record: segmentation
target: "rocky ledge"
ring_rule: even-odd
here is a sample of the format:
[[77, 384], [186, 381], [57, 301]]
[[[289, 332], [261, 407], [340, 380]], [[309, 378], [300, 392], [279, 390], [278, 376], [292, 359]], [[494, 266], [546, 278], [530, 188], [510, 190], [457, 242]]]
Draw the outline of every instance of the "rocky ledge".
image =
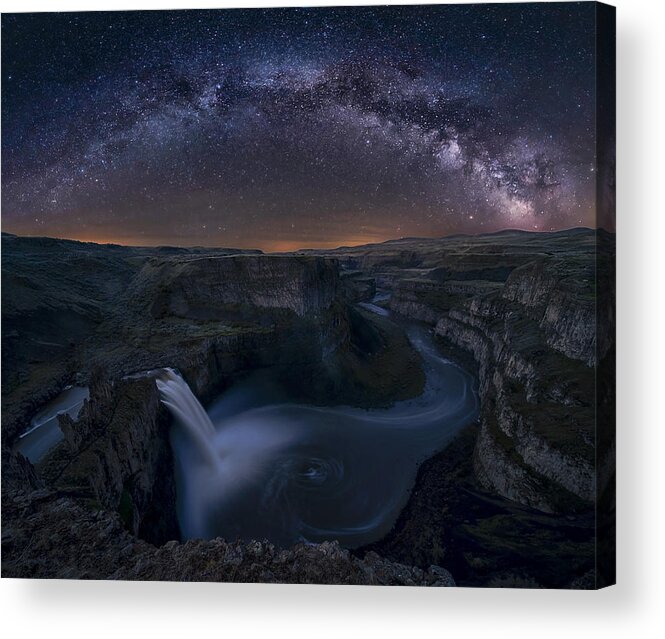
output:
[[[475, 474], [484, 488], [519, 503], [550, 513], [573, 513], [589, 509], [611, 481], [614, 454], [611, 410], [611, 385], [601, 384], [596, 395], [596, 379], [610, 378], [614, 359], [614, 300], [612, 284], [614, 237], [602, 231], [575, 229], [556, 233], [527, 233], [513, 230], [484, 236], [459, 236], [437, 240], [410, 239], [337, 251], [332, 254], [349, 269], [366, 268], [382, 286], [391, 289], [390, 308], [396, 313], [430, 324], [450, 355], [477, 372], [482, 403], [481, 422], [474, 453]], [[596, 486], [596, 469], [601, 483]]]
[[174, 540], [157, 547], [129, 534], [117, 515], [105, 510], [95, 510], [83, 507], [75, 500], [46, 491], [35, 491], [29, 494], [8, 497], [3, 505], [3, 554], [2, 577], [44, 578], [248, 582], [274, 583], [443, 586], [455, 586], [449, 571], [434, 565], [427, 570], [388, 561], [373, 552], [366, 553], [362, 559], [354, 556], [334, 542], [315, 544], [299, 544], [287, 549], [280, 549], [264, 541], [228, 542], [218, 538], [210, 541], [196, 540], [181, 543]]
[[[3, 576], [24, 577], [251, 581], [376, 584], [452, 585], [450, 575], [442, 568], [421, 569], [394, 564], [373, 553], [358, 559], [334, 544], [301, 545], [281, 550], [263, 542], [228, 543], [221, 540], [180, 542], [175, 503], [175, 473], [169, 438], [171, 416], [161, 403], [153, 377], [135, 373], [167, 366], [178, 368], [196, 394], [206, 401], [242, 376], [265, 369], [289, 391], [311, 402], [387, 403], [419, 393], [424, 379], [419, 359], [401, 330], [383, 319], [350, 306], [362, 294], [362, 283], [341, 281], [335, 260], [321, 257], [243, 255], [227, 251], [135, 249], [3, 236], [3, 329], [10, 323], [12, 330], [2, 335], [8, 375], [3, 380], [3, 427], [2, 452]], [[72, 382], [88, 385], [90, 395], [76, 420], [62, 415], [59, 420], [64, 439], [33, 465], [13, 447], [18, 435], [26, 430], [37, 407]]]

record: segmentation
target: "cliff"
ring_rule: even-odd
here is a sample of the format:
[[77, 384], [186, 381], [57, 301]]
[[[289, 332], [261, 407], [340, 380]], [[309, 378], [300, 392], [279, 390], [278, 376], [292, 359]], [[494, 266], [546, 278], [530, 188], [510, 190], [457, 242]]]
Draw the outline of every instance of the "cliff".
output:
[[74, 579], [121, 579], [282, 583], [323, 583], [367, 585], [455, 586], [449, 572], [436, 565], [426, 570], [389, 561], [372, 552], [359, 559], [340, 547], [335, 541], [314, 545], [299, 544], [287, 549], [279, 549], [265, 542], [229, 542], [219, 539], [208, 541], [196, 540], [183, 543], [172, 541], [156, 547], [128, 533], [117, 515], [108, 511], [85, 508], [72, 499], [43, 490], [5, 499], [3, 515], [3, 550], [2, 577]]
[[[613, 313], [610, 270], [597, 271], [596, 234], [587, 230], [548, 234], [506, 233], [486, 236], [412, 240], [299, 255], [261, 256], [214, 249], [134, 249], [49, 240], [3, 237], [3, 428], [2, 448], [3, 576], [19, 576], [447, 585], [452, 581], [440, 563], [459, 571], [469, 585], [482, 585], [490, 573], [497, 583], [569, 584], [585, 578], [593, 563], [593, 505], [610, 494], [614, 477], [612, 429]], [[393, 537], [369, 553], [348, 554], [333, 543], [280, 549], [259, 542], [193, 541], [181, 544], [176, 517], [174, 469], [169, 440], [171, 418], [161, 404], [153, 379], [135, 373], [166, 366], [176, 367], [204, 403], [243, 376], [264, 369], [296, 400], [369, 406], [384, 405], [419, 394], [423, 384], [422, 364], [397, 323], [356, 306], [373, 298], [376, 304], [388, 304], [395, 313], [430, 324], [448, 355], [476, 373], [482, 405], [479, 425], [466, 438], [462, 457], [435, 461], [425, 466]], [[71, 382], [90, 386], [90, 397], [77, 420], [60, 418], [64, 439], [34, 466], [15, 451], [14, 443], [39, 407]], [[603, 236], [611, 264], [612, 238]], [[571, 572], [559, 569], [568, 560], [576, 562]], [[506, 569], [520, 559], [520, 574]]]
[[[374, 404], [412, 396], [423, 386], [420, 360], [398, 328], [348, 305], [359, 292], [342, 283], [335, 260], [320, 257], [264, 256], [211, 252], [105, 247], [53, 240], [13, 238], [2, 259], [10, 289], [16, 293], [2, 319], [13, 327], [12, 381], [3, 386], [3, 404], [11, 408], [3, 417], [3, 576], [276, 581], [450, 585], [450, 576], [440, 567], [428, 571], [392, 564], [373, 554], [360, 561], [332, 543], [281, 550], [261, 543], [229, 544], [220, 540], [180, 543], [175, 504], [175, 472], [169, 439], [171, 416], [160, 402], [154, 378], [136, 373], [166, 366], [177, 367], [203, 402], [215, 396], [241, 376], [267, 368], [288, 394], [314, 402]], [[33, 466], [13, 447], [18, 434], [26, 430], [37, 407], [72, 381], [90, 386], [90, 396], [77, 419], [59, 417], [64, 439]], [[52, 318], [73, 308], [87, 319], [80, 331], [63, 320], [63, 335], [48, 333]], [[50, 338], [67, 344], [56, 356], [33, 346]]]
[[410, 240], [334, 251], [335, 258], [365, 266], [382, 285], [392, 290], [389, 306], [396, 313], [430, 324], [450, 354], [477, 371], [482, 405], [481, 423], [474, 454], [475, 475], [482, 486], [507, 498], [546, 512], [576, 512], [592, 506], [600, 489], [595, 482], [596, 468], [611, 467], [612, 445], [606, 443], [597, 450], [595, 367], [613, 358], [613, 296], [596, 294], [598, 289], [611, 292], [611, 273], [597, 270], [601, 241], [610, 244], [614, 240], [606, 234], [583, 229], [554, 233], [507, 232], [475, 237], [458, 236], [439, 240]]
[[213, 319], [226, 316], [235, 310], [240, 311], [242, 307], [291, 310], [300, 317], [321, 313], [330, 308], [338, 295], [338, 275], [335, 261], [314, 257], [266, 256], [221, 256], [217, 257], [195, 257], [187, 259], [148, 260], [131, 284], [130, 297], [138, 304], [145, 304], [152, 317], [177, 317], [195, 319]]
[[588, 277], [585, 298], [578, 288], [586, 283], [570, 275], [568, 262], [539, 260], [514, 270], [500, 291], [475, 296], [460, 308], [452, 308], [437, 321], [435, 330], [440, 337], [472, 354], [479, 370], [480, 392], [483, 399], [482, 424], [475, 451], [476, 473], [482, 484], [509, 498], [548, 512], [576, 510], [595, 501], [595, 450], [594, 365], [597, 355], [595, 336], [595, 306], [589, 290], [594, 277]]

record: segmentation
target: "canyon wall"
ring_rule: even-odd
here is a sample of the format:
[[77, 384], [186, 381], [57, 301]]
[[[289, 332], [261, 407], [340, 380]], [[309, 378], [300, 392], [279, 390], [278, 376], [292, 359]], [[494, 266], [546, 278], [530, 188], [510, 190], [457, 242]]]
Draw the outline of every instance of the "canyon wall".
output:
[[[354, 256], [355, 262], [367, 265], [377, 279], [392, 291], [389, 306], [396, 313], [430, 324], [444, 344], [443, 348], [477, 371], [482, 402], [481, 426], [474, 454], [475, 474], [482, 486], [512, 500], [546, 512], [575, 512], [590, 508], [607, 483], [612, 471], [603, 472], [602, 486], [596, 486], [596, 468], [611, 468], [613, 445], [596, 446], [605, 425], [597, 421], [596, 366], [613, 358], [614, 315], [610, 273], [597, 273], [597, 241], [613, 246], [613, 240], [590, 230], [577, 229], [570, 232], [547, 234], [502, 233], [478, 238], [457, 237], [439, 241], [403, 240], [390, 256]], [[365, 250], [387, 251], [387, 244]], [[420, 253], [417, 263], [407, 248]], [[606, 295], [597, 294], [598, 286]]]
[[195, 319], [217, 319], [232, 310], [247, 307], [266, 309], [289, 309], [300, 317], [321, 313], [330, 308], [338, 294], [338, 270], [334, 261], [315, 257], [271, 256], [246, 256], [195, 257], [184, 259], [149, 259], [132, 282], [130, 294], [134, 299], [143, 299], [148, 305], [150, 313], [155, 317], [165, 316]]
[[[372, 400], [398, 396], [390, 382], [378, 388], [386, 341], [404, 341], [392, 384], [402, 383], [404, 365], [418, 365], [404, 337], [391, 334], [365, 314], [350, 310], [348, 302], [362, 295], [367, 284], [342, 285], [335, 260], [319, 257], [232, 255], [148, 250], [113, 248], [104, 274], [72, 266], [103, 258], [107, 248], [64, 242], [65, 258], [61, 266], [51, 242], [38, 241], [13, 264], [10, 254], [2, 266], [14, 274], [22, 260], [31, 265], [19, 285], [27, 293], [9, 308], [15, 331], [16, 362], [30, 362], [31, 375], [3, 387], [3, 402], [14, 408], [3, 422], [3, 576], [291, 581], [329, 580], [338, 583], [384, 583], [448, 585], [453, 581], [443, 569], [423, 570], [390, 564], [374, 554], [361, 561], [333, 544], [282, 551], [267, 545], [236, 545], [218, 541], [180, 543], [176, 511], [174, 464], [169, 441], [171, 417], [160, 401], [154, 378], [141, 372], [168, 366], [177, 368], [200, 399], [207, 401], [242, 376], [267, 368], [287, 391], [299, 392], [309, 402], [359, 400], [359, 389]], [[64, 440], [33, 466], [12, 447], [18, 434], [25, 431], [37, 406], [70, 382], [88, 385], [91, 393], [78, 418], [59, 417]], [[95, 303], [84, 332], [63, 335], [68, 347], [54, 360], [47, 351], [41, 363], [41, 386], [35, 382], [32, 343], [47, 339], [49, 322], [46, 305], [59, 312], [55, 291], [48, 292], [49, 271], [58, 287], [71, 278], [65, 305], [87, 297]], [[377, 341], [368, 366], [358, 362], [369, 338]], [[45, 322], [20, 325], [23, 310], [38, 318], [44, 312]], [[422, 371], [411, 369], [409, 377], [417, 380]], [[68, 276], [61, 271], [73, 267]]]

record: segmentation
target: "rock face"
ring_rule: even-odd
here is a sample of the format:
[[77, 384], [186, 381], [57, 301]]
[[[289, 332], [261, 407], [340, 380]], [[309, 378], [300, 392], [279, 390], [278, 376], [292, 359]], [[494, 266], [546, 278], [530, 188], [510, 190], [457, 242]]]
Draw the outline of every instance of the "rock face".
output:
[[[174, 470], [169, 441], [170, 417], [160, 402], [154, 380], [131, 374], [166, 366], [176, 367], [204, 403], [245, 374], [264, 368], [303, 401], [378, 405], [415, 396], [423, 386], [422, 364], [397, 325], [354, 305], [377, 293], [394, 312], [429, 324], [451, 356], [476, 372], [482, 405], [479, 424], [468, 447], [467, 464], [482, 492], [481, 511], [490, 492], [523, 505], [529, 532], [537, 540], [542, 512], [551, 513], [558, 526], [568, 527], [569, 516], [581, 521], [601, 499], [610, 504], [614, 473], [613, 402], [613, 302], [609, 268], [597, 273], [597, 234], [584, 229], [552, 234], [505, 233], [488, 236], [388, 242], [380, 245], [287, 256], [258, 256], [228, 250], [107, 247], [55, 240], [3, 237], [3, 425], [2, 452], [3, 576], [434, 585], [453, 585], [451, 575], [437, 564], [450, 559], [442, 545], [437, 515], [425, 534], [411, 526], [399, 539], [418, 541], [410, 552], [388, 545], [391, 555], [351, 555], [334, 544], [300, 545], [281, 550], [263, 542], [191, 541], [181, 544], [175, 512]], [[72, 382], [90, 386], [90, 397], [77, 421], [61, 417], [64, 440], [35, 466], [14, 451], [13, 444], [39, 406]], [[490, 536], [512, 516], [506, 506], [499, 525], [486, 516]], [[447, 504], [427, 501], [420, 510], [444, 512]], [[479, 524], [470, 550], [488, 536]], [[610, 257], [614, 239], [602, 236]], [[557, 539], [564, 555], [568, 541]]]
[[436, 334], [472, 354], [479, 370], [480, 392], [483, 399], [482, 425], [475, 452], [477, 475], [482, 484], [507, 497], [547, 512], [558, 512], [578, 509], [594, 501], [596, 492], [594, 435], [595, 421], [594, 396], [594, 370], [588, 366], [595, 362], [595, 309], [581, 304], [576, 291], [568, 292], [565, 287], [565, 263], [545, 264], [534, 262], [512, 272], [501, 291], [474, 297], [460, 308], [453, 308], [436, 322]]
[[158, 548], [129, 534], [122, 525], [118, 516], [108, 511], [84, 508], [73, 499], [42, 490], [7, 498], [3, 504], [3, 577], [46, 578], [250, 582], [275, 583], [443, 586], [456, 585], [449, 572], [437, 566], [424, 570], [387, 561], [371, 551], [361, 559], [340, 548], [336, 541], [314, 545], [299, 544], [287, 549], [279, 549], [266, 542], [229, 542], [219, 539], [208, 541], [197, 540], [181, 543], [172, 540]]
[[65, 436], [64, 445], [57, 447], [36, 466], [43, 483], [61, 494], [72, 494], [92, 505], [118, 513], [128, 531], [154, 543], [162, 543], [179, 537], [175, 506], [175, 492], [174, 465], [169, 440], [170, 417], [162, 405], [153, 379], [125, 380], [113, 384], [101, 377], [92, 380], [90, 399], [85, 405], [78, 420], [74, 422], [66, 416], [59, 419]]
[[396, 313], [430, 324], [452, 354], [477, 371], [482, 405], [481, 425], [474, 454], [476, 477], [485, 488], [510, 499], [546, 512], [575, 512], [590, 507], [606, 483], [596, 487], [596, 469], [612, 467], [613, 445], [604, 441], [597, 415], [603, 400], [596, 396], [596, 373], [613, 361], [614, 305], [611, 270], [614, 239], [602, 231], [579, 229], [543, 235], [509, 231], [486, 236], [445, 238], [441, 240], [408, 240], [334, 252], [336, 258], [353, 266], [364, 265], [382, 285], [391, 289], [390, 308]]
[[[341, 282], [335, 260], [321, 257], [244, 255], [226, 251], [136, 249], [3, 237], [10, 245], [3, 253], [3, 268], [16, 295], [2, 319], [12, 325], [11, 382], [3, 385], [3, 405], [11, 408], [3, 422], [3, 576], [202, 580], [269, 581], [375, 584], [451, 585], [453, 579], [440, 567], [428, 571], [389, 563], [373, 553], [361, 561], [332, 543], [281, 550], [261, 543], [230, 544], [220, 540], [179, 543], [173, 459], [169, 441], [171, 417], [162, 404], [153, 378], [135, 373], [166, 366], [178, 368], [196, 394], [204, 400], [216, 395], [241, 375], [269, 367], [287, 390], [296, 391], [309, 401], [372, 402], [408, 398], [422, 386], [421, 363], [401, 332], [366, 313], [350, 309], [349, 302], [371, 293], [371, 280], [349, 286]], [[38, 405], [75, 380], [90, 386], [90, 396], [77, 420], [59, 417], [64, 439], [34, 466], [12, 448], [13, 440], [25, 430]], [[73, 308], [86, 318], [81, 330], [73, 330], [65, 317], [61, 339], [68, 345], [56, 356], [47, 348], [41, 358], [32, 343], [47, 340], [50, 318]], [[71, 273], [61, 273], [58, 246]], [[405, 388], [404, 377], [421, 382]]]
[[[596, 297], [594, 288], [595, 274], [595, 264], [591, 259], [583, 263], [558, 260], [538, 260], [515, 270], [507, 280], [503, 292], [503, 298], [519, 303], [537, 321], [548, 346], [573, 359], [580, 360], [592, 366], [605, 356], [609, 347], [608, 339], [601, 339], [601, 345], [596, 344]], [[601, 332], [605, 325], [600, 324]]]
[[434, 300], [444, 293], [441, 285], [434, 281], [405, 279], [399, 282], [390, 300], [390, 309], [402, 315], [431, 324], [435, 324], [439, 316], [438, 305]]
[[188, 259], [149, 260], [133, 282], [131, 294], [134, 299], [147, 301], [151, 315], [155, 317], [176, 317], [207, 320], [228, 316], [229, 311], [246, 307], [290, 310], [300, 317], [317, 314], [328, 310], [336, 299], [338, 281], [337, 268], [333, 261], [314, 257], [268, 256], [220, 256], [216, 257], [196, 257]]

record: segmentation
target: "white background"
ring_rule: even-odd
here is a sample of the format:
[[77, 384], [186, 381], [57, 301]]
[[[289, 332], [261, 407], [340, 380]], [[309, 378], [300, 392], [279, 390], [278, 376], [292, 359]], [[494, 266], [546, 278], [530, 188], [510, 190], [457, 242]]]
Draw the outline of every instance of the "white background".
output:
[[[663, 120], [665, 116], [663, 81], [665, 74], [664, 2], [656, 0], [616, 0], [618, 11], [618, 381], [618, 489], [619, 585], [599, 592], [533, 591], [154, 583], [130, 583], [6, 580], [0, 581], [0, 622], [5, 637], [92, 637], [100, 639], [136, 636], [194, 638], [205, 636], [250, 637], [414, 637], [478, 636], [547, 639], [555, 637], [665, 637], [664, 493], [665, 441], [663, 350], [665, 319], [663, 306], [665, 243], [663, 192], [665, 185]], [[3, 1], [2, 11], [231, 7], [336, 4], [377, 4], [370, 2], [275, 2], [134, 0], [130, 1]]]

